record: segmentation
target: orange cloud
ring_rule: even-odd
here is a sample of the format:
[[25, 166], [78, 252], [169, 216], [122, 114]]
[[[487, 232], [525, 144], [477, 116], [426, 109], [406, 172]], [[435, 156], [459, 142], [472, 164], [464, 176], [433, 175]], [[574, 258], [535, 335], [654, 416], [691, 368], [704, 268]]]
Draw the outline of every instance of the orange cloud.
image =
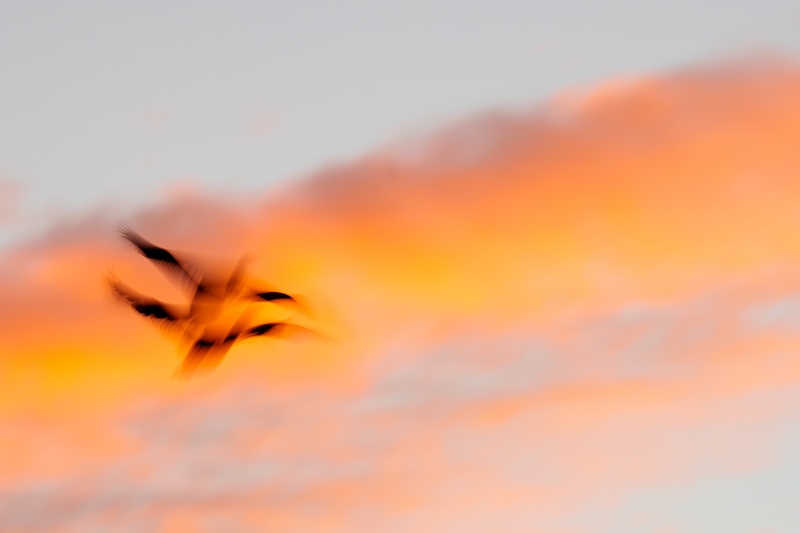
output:
[[[109, 266], [142, 291], [169, 300], [181, 295], [115, 236], [116, 217], [102, 214], [60, 226], [38, 240], [5, 251], [0, 262], [0, 338], [4, 338], [0, 398], [0, 488], [7, 495], [8, 513], [0, 511], [0, 528], [39, 532], [62, 524], [66, 531], [106, 526], [132, 513], [152, 529], [193, 531], [213, 522], [223, 529], [276, 527], [289, 531], [421, 531], [594, 531], [580, 516], [610, 521], [609, 508], [623, 515], [635, 495], [704, 478], [751, 476], [789, 460], [777, 444], [795, 413], [800, 296], [800, 180], [800, 71], [790, 65], [745, 65], [701, 69], [623, 82], [558, 97], [525, 115], [489, 114], [417, 142], [391, 146], [261, 198], [211, 198], [202, 194], [180, 195], [126, 217], [144, 236], [164, 246], [191, 251], [208, 268], [229, 268], [243, 252], [256, 256], [252, 273], [282, 290], [304, 294], [318, 306], [314, 324], [337, 340], [329, 344], [241, 343], [211, 377], [184, 385], [168, 379], [177, 363], [172, 345], [110, 297], [101, 277]], [[681, 520], [667, 512], [644, 520], [652, 530], [673, 530]]]

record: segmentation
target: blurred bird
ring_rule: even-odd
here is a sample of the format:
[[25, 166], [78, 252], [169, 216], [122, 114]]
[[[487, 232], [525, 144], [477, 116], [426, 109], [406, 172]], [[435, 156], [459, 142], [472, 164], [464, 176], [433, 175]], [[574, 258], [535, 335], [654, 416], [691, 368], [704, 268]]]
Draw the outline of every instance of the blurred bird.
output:
[[259, 303], [292, 304], [309, 314], [310, 308], [304, 299], [274, 290], [262, 291], [249, 286], [243, 280], [245, 269], [251, 259], [247, 256], [240, 259], [227, 279], [216, 279], [203, 273], [199, 269], [176, 257], [172, 252], [157, 246], [140, 236], [130, 226], [121, 226], [120, 234], [159, 269], [170, 281], [184, 290], [190, 298], [189, 305], [169, 304], [137, 292], [119, 280], [112, 270], [106, 279], [116, 295], [123, 300], [136, 312], [152, 321], [167, 333], [181, 332], [181, 345], [188, 346], [188, 350], [176, 374], [183, 378], [190, 378], [201, 363], [217, 366], [236, 341], [259, 336], [292, 339], [300, 336], [315, 337], [320, 336], [308, 328], [285, 322], [274, 322], [251, 325], [252, 313], [246, 309], [240, 312], [233, 326], [225, 332], [218, 323], [221, 315], [234, 304]]
[[235, 342], [258, 336], [270, 336], [283, 339], [291, 340], [302, 337], [310, 337], [315, 338], [319, 335], [308, 328], [294, 324], [280, 322], [259, 324], [245, 329], [234, 326], [224, 338], [208, 338], [203, 336], [194, 341], [175, 375], [186, 380], [191, 377], [199, 366], [203, 364], [207, 367], [215, 368], [227, 354]]

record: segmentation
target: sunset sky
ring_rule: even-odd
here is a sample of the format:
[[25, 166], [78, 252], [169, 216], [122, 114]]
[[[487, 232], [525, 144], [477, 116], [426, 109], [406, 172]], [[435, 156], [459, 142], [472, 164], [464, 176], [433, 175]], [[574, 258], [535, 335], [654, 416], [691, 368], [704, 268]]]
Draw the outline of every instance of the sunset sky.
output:
[[[789, 533], [800, 529], [800, 102], [800, 6], [788, 2], [490, 2], [180, 2], [0, 2], [0, 395], [0, 532], [194, 531], [560, 533]], [[179, 305], [186, 297], [117, 234], [123, 223], [208, 272], [227, 272], [244, 255], [251, 257], [249, 280], [310, 301], [312, 314], [260, 303], [260, 319], [293, 321], [321, 334], [297, 343], [259, 337], [236, 343], [218, 369], [185, 382], [172, 378], [182, 354], [173, 341], [114, 297], [106, 281], [109, 271], [140, 292]]]

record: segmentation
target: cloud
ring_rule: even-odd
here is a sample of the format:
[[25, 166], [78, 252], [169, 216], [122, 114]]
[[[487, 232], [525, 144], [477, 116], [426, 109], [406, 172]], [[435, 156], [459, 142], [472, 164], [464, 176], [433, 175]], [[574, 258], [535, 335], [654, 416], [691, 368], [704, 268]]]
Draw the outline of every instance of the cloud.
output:
[[[793, 415], [796, 393], [775, 385], [797, 378], [791, 364], [775, 369], [775, 348], [797, 349], [797, 340], [745, 330], [727, 330], [726, 325], [770, 304], [770, 298], [733, 307], [722, 297], [701, 303], [692, 300], [641, 312], [632, 322], [629, 311], [502, 336], [469, 335], [406, 358], [400, 351], [371, 370], [368, 390], [334, 390], [324, 387], [264, 387], [260, 379], [237, 380], [205, 391], [185, 392], [170, 398], [154, 397], [104, 416], [86, 416], [70, 423], [48, 419], [22, 427], [32, 438], [18, 441], [25, 451], [6, 449], [7, 457], [26, 457], [28, 463], [4, 471], [6, 512], [0, 513], [2, 527], [44, 532], [57, 524], [72, 531], [110, 523], [104, 517], [127, 517], [127, 528], [147, 527], [154, 518], [184, 513], [198, 523], [227, 520], [242, 530], [286, 519], [288, 530], [353, 531], [385, 522], [387, 530], [458, 528], [493, 531], [501, 524], [547, 530], [579, 530], [568, 517], [587, 511], [607, 520], [594, 506], [616, 508], [645, 487], [676, 487], [703, 476], [741, 478], [773, 466], [790, 452], [785, 430], [774, 423]], [[600, 375], [578, 364], [588, 357], [574, 347], [592, 344], [594, 332], [590, 325], [608, 325], [605, 351], [588, 355], [619, 365], [614, 348], [632, 350], [629, 337], [661, 329], [666, 321], [669, 341], [680, 341], [703, 354], [727, 356], [731, 347], [755, 342], [760, 349], [745, 350], [744, 360], [717, 365], [688, 360], [661, 370], [674, 346], [668, 341], [639, 351], [639, 371], [615, 367]], [[698, 311], [715, 332], [697, 347], [688, 340], [681, 322]], [[743, 389], [727, 377], [742, 368], [762, 376]], [[67, 462], [55, 459], [79, 446], [89, 450]], [[20, 487], [18, 470], [41, 476]]]
[[[747, 491], [747, 481], [770, 470], [797, 466], [789, 451], [797, 426], [796, 302], [800, 293], [799, 183], [800, 73], [793, 65], [748, 63], [684, 71], [563, 94], [526, 114], [490, 113], [420, 140], [395, 144], [262, 197], [233, 198], [196, 194], [175, 196], [128, 215], [106, 211], [60, 224], [38, 239], [4, 251], [0, 260], [0, 335], [5, 340], [0, 372], [8, 377], [0, 390], [0, 529], [83, 531], [115, 524], [138, 529], [277, 529], [288, 531], [436, 531], [612, 531], [698, 525], [682, 514], [685, 504], [674, 487], [700, 487], [709, 479], [725, 479]], [[245, 252], [255, 255], [253, 274], [288, 292], [305, 293], [319, 308], [314, 322], [337, 340], [329, 344], [241, 343], [210, 378], [182, 385], [168, 379], [177, 362], [172, 345], [111, 299], [101, 279], [109, 265], [139, 290], [165, 298], [178, 296], [148, 263], [120, 243], [114, 228], [123, 218], [159, 245], [190, 251], [211, 268], [228, 268]], [[651, 518], [635, 517], [649, 490], [671, 495]], [[793, 510], [775, 503], [772, 516], [790, 516]], [[775, 523], [741, 519], [755, 530]], [[724, 523], [716, 513], [704, 525]]]

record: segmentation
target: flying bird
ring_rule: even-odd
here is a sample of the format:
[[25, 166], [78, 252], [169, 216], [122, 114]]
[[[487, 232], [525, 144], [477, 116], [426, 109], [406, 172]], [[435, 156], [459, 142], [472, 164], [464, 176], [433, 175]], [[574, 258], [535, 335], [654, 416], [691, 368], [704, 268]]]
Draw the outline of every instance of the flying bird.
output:
[[202, 337], [193, 342], [175, 376], [185, 379], [190, 378], [201, 364], [216, 367], [228, 353], [235, 342], [258, 336], [268, 336], [290, 340], [303, 337], [318, 337], [317, 333], [310, 329], [299, 325], [282, 322], [260, 324], [243, 330], [234, 331], [233, 329], [223, 338], [208, 338]]
[[[283, 339], [293, 339], [303, 337], [321, 337], [318, 333], [306, 327], [286, 322], [251, 323], [253, 313], [248, 304], [258, 303], [291, 304], [310, 314], [310, 307], [305, 299], [275, 290], [261, 290], [247, 285], [244, 280], [245, 269], [251, 259], [247, 256], [240, 259], [227, 279], [206, 275], [197, 268], [168, 250], [152, 243], [140, 236], [129, 226], [121, 226], [120, 235], [137, 249], [140, 253], [157, 267], [171, 282], [185, 291], [190, 298], [189, 304], [172, 304], [141, 294], [125, 284], [111, 271], [106, 279], [116, 295], [140, 315], [150, 320], [167, 333], [180, 332], [180, 344], [189, 347], [175, 375], [184, 378], [190, 378], [200, 365], [217, 366], [230, 350], [235, 342], [254, 337], [266, 336]], [[242, 306], [233, 325], [226, 330], [222, 318], [230, 308], [238, 309]]]

